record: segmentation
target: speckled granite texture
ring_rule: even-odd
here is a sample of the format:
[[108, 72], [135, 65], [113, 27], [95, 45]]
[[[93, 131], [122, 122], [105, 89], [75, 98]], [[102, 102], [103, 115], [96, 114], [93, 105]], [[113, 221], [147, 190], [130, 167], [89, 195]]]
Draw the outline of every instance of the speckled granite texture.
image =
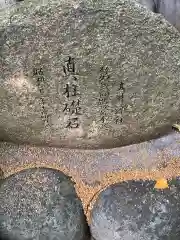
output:
[[[91, 222], [92, 240], [131, 240], [176, 240], [180, 238], [179, 199], [179, 183], [163, 191], [154, 192], [154, 182], [128, 182], [107, 187], [114, 182], [131, 179], [155, 179], [161, 176], [169, 178], [180, 174], [180, 134], [172, 133], [156, 140], [150, 140], [170, 132], [171, 125], [180, 119], [180, 102], [179, 98], [180, 88], [179, 74], [180, 34], [161, 16], [153, 13], [131, 0], [106, 0], [92, 1], [86, 0], [70, 1], [27, 1], [17, 4], [8, 0], [8, 6], [0, 6], [0, 140], [9, 142], [0, 143], [0, 225], [1, 236], [8, 236], [10, 240], [51, 239], [72, 240], [87, 240], [88, 231], [82, 207], [86, 210], [93, 206], [93, 197], [105, 188], [91, 211], [92, 215]], [[178, 6], [178, 0], [167, 1], [163, 0], [159, 6], [159, 10], [169, 22], [179, 29], [178, 17], [170, 6]], [[11, 174], [36, 165], [61, 169], [72, 179], [55, 170], [27, 170], [10, 177]], [[157, 1], [145, 0], [136, 1], [150, 3], [148, 7], [153, 11]], [[121, 146], [144, 141], [151, 141], [119, 148], [105, 149], [94, 149]], [[78, 198], [71, 180], [75, 180], [77, 192], [83, 203]], [[90, 148], [94, 150], [64, 149], [61, 147], [72, 148]], [[35, 145], [16, 145], [28, 143]], [[8, 176], [6, 180], [1, 179]]]
[[83, 211], [82, 204], [75, 191], [73, 182], [69, 178], [59, 171], [51, 169], [40, 169], [31, 169], [23, 171], [6, 179], [0, 186], [0, 233], [1, 239], [7, 238], [9, 240], [55, 240], [59, 239], [64, 240], [87, 240], [88, 228]]
[[180, 107], [180, 83], [179, 79], [180, 73], [179, 63], [180, 49], [180, 33], [166, 21], [163, 16], [152, 13], [142, 6], [131, 0], [97, 1], [25, 1], [18, 5], [0, 10], [0, 39], [1, 47], [0, 70], [0, 140], [11, 141], [18, 143], [42, 144], [51, 146], [75, 148], [107, 148], [127, 145], [140, 142], [161, 136], [171, 131], [171, 125], [180, 119], [179, 111]]

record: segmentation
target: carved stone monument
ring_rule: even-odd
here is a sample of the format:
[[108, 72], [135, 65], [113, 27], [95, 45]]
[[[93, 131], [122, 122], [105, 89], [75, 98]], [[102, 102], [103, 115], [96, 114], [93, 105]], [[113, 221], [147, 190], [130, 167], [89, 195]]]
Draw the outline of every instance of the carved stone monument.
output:
[[46, 1], [27, 1], [0, 11], [0, 140], [21, 143], [42, 144], [52, 146], [76, 148], [106, 148], [126, 145], [140, 142], [154, 138], [169, 132], [172, 124], [180, 119], [180, 33], [161, 16], [152, 13], [139, 4], [131, 0], [115, 0], [111, 2], [103, 0], [97, 1]]

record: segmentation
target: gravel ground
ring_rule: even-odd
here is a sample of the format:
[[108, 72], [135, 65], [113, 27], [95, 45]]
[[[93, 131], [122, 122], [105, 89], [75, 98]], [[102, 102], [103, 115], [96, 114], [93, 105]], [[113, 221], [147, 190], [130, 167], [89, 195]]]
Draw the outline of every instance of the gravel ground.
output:
[[129, 180], [150, 179], [154, 180], [161, 177], [171, 178], [180, 175], [180, 166], [179, 162], [180, 156], [180, 133], [173, 133], [169, 135], [155, 140], [135, 145], [128, 146], [123, 148], [91, 150], [82, 150], [64, 149], [45, 147], [39, 147], [24, 145], [17, 145], [9, 143], [0, 143], [0, 166], [3, 171], [4, 177], [8, 176], [26, 168], [37, 167], [44, 167], [53, 168], [62, 171], [73, 179], [76, 183], [75, 187], [78, 194], [83, 202], [83, 206], [86, 212], [87, 213], [97, 195], [101, 190], [114, 183]]

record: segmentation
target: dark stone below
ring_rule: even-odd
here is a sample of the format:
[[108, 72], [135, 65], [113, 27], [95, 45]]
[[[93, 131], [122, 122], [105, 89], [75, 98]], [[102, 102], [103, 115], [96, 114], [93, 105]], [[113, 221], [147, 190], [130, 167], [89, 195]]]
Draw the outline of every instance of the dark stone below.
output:
[[146, 240], [175, 240], [180, 239], [180, 185], [177, 179], [170, 181], [170, 189], [158, 190], [154, 189], [155, 181], [131, 181], [113, 185], [108, 188], [100, 194], [96, 202], [92, 211], [92, 216], [91, 228], [92, 236], [97, 240]]
[[65, 240], [81, 240], [85, 239], [87, 232], [87, 226], [85, 217], [80, 199], [77, 196], [75, 191], [74, 184], [69, 178], [59, 171], [50, 169], [40, 169], [36, 168], [23, 171], [6, 179], [0, 187], [0, 235], [2, 239], [15, 240], [58, 240], [56, 239]]

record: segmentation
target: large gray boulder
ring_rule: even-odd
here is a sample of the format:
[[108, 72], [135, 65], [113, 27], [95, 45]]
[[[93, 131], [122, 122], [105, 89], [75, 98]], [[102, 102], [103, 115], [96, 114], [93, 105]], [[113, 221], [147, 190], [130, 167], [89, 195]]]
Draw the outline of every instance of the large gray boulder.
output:
[[22, 143], [45, 144], [52, 146], [79, 148], [104, 148], [120, 146], [136, 143], [158, 137], [171, 131], [171, 125], [180, 119], [180, 83], [179, 79], [180, 73], [180, 33], [161, 16], [153, 13], [136, 2], [128, 0], [115, 0], [110, 2], [106, 0], [94, 1], [35, 1], [27, 1], [0, 11], [0, 140]]

